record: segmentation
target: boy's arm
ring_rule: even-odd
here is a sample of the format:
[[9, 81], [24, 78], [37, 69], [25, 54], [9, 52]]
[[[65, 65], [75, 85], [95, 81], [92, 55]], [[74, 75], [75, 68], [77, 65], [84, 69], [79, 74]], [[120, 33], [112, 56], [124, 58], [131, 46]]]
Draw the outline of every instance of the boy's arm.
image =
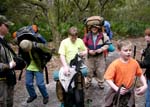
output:
[[[117, 92], [119, 91], [120, 94], [123, 95], [127, 92], [128, 92], [128, 88], [127, 90], [124, 86], [119, 86], [121, 87], [116, 86], [112, 80], [106, 80], [106, 81], [110, 86], [112, 88]], [[120, 87], [120, 92], [119, 90]]]
[[112, 89], [113, 89], [117, 92], [119, 88], [119, 87], [116, 86], [112, 80], [106, 80], [106, 81]]
[[143, 73], [140, 77], [140, 80], [142, 83], [144, 85], [136, 89], [136, 93], [139, 95], [144, 94], [145, 90], [146, 92], [147, 86], [147, 85], [145, 77], [143, 75]]

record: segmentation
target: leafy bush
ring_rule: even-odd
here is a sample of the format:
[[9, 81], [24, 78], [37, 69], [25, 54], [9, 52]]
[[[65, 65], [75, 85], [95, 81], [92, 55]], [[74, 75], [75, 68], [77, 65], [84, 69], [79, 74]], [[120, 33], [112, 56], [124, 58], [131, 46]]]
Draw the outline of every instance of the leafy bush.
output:
[[111, 24], [112, 30], [116, 35], [113, 36], [120, 37], [138, 37], [142, 35], [145, 29], [149, 26], [150, 26], [150, 24], [140, 22], [132, 21], [113, 21]]

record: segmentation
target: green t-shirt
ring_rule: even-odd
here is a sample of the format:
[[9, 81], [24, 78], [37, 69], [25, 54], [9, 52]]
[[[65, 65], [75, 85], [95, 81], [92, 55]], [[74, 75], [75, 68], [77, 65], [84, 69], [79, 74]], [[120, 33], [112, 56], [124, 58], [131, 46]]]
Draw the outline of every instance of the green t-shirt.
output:
[[39, 70], [34, 60], [33, 59], [32, 54], [31, 56], [31, 52], [29, 52], [29, 53], [31, 60], [31, 61], [28, 67], [27, 66], [27, 70], [34, 71], [39, 71]]
[[85, 51], [86, 49], [86, 48], [82, 39], [78, 38], [77, 39], [74, 44], [73, 42], [72, 44], [72, 40], [71, 42], [70, 38], [67, 38], [63, 40], [60, 45], [58, 53], [62, 55], [65, 55], [67, 63], [69, 64], [72, 59], [74, 58], [77, 53], [81, 51]]

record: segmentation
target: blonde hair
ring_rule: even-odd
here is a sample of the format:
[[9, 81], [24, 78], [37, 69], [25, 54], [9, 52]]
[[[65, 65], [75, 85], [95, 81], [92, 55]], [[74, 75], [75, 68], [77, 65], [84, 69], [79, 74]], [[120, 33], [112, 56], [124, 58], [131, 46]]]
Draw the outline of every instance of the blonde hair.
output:
[[131, 41], [127, 40], [118, 40], [117, 43], [117, 49], [120, 50], [123, 48], [121, 47], [132, 47], [132, 45]]

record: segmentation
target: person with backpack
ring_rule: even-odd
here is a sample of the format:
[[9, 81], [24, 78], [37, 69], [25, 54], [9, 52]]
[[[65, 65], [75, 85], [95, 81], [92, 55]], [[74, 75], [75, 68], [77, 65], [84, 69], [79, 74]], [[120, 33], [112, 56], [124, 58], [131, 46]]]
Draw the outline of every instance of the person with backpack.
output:
[[8, 43], [5, 39], [6, 35], [8, 34], [10, 25], [14, 24], [13, 23], [9, 21], [8, 20], [5, 16], [0, 15], [0, 107], [13, 107], [14, 87], [16, 83], [16, 75], [14, 69], [16, 67], [16, 63], [13, 58], [14, 57], [12, 51], [10, 51], [10, 47], [11, 48]]
[[[43, 104], [47, 104], [49, 99], [49, 97], [44, 81], [44, 75], [43, 70], [46, 65], [44, 56], [42, 57], [44, 53], [44, 52], [49, 53], [51, 53], [51, 51], [48, 47], [47, 44], [43, 43], [39, 43], [39, 42], [35, 40], [33, 40], [37, 38], [32, 37], [35, 36], [37, 36], [30, 32], [25, 32], [24, 28], [25, 29], [26, 28], [26, 31], [28, 31], [26, 27], [25, 27], [20, 30], [17, 31], [18, 35], [21, 39], [21, 41], [18, 37], [19, 45], [19, 55], [25, 60], [27, 64], [26, 69], [26, 79], [25, 77], [26, 83], [26, 88], [29, 94], [29, 98], [27, 99], [27, 103], [31, 103], [33, 101], [37, 98], [37, 95], [34, 88], [34, 77], [36, 77], [36, 83], [43, 97]], [[30, 38], [35, 38], [33, 39]]]
[[[60, 78], [59, 76], [60, 79], [62, 77], [67, 78], [71, 78], [69, 77], [73, 76], [73, 72], [75, 75], [76, 73], [75, 69], [71, 68], [70, 66], [72, 61], [71, 60], [75, 58], [76, 54], [78, 54], [78, 55], [83, 57], [84, 56], [87, 54], [87, 50], [82, 39], [78, 38], [78, 30], [77, 28], [73, 26], [74, 27], [70, 27], [68, 31], [68, 38], [65, 39], [61, 41], [61, 42], [58, 52], [60, 54], [60, 58], [62, 65], [61, 70], [62, 72], [59, 71]], [[75, 92], [76, 87], [80, 89], [82, 89], [81, 91], [83, 91], [82, 87], [83, 89], [83, 83], [82, 86], [77, 87], [75, 83], [75, 85], [69, 85], [74, 88], [73, 89], [74, 91], [71, 91], [71, 94], [68, 87], [66, 88], [66, 92], [65, 90], [65, 86], [63, 89], [64, 91], [62, 92], [63, 94], [63, 98], [61, 102], [62, 102], [61, 107], [84, 107], [84, 99], [82, 98], [76, 98], [78, 99], [77, 101], [75, 97], [76, 97], [80, 97], [84, 95], [78, 95], [76, 96], [75, 93]], [[77, 68], [79, 67], [74, 67]], [[81, 84], [81, 81], [80, 82]]]
[[[120, 107], [135, 107], [135, 102], [134, 93], [134, 89], [136, 93], [138, 95], [144, 94], [147, 88], [147, 85], [146, 80], [138, 63], [135, 59], [131, 58], [132, 52], [132, 43], [128, 40], [120, 40], [117, 42], [117, 46], [118, 52], [120, 56], [110, 64], [106, 71], [104, 75], [104, 78], [110, 87], [110, 88], [105, 98], [105, 107], [115, 107], [113, 106]], [[136, 84], [137, 78], [136, 80], [135, 77], [139, 77], [142, 84], [140, 87], [136, 88]], [[134, 81], [135, 80], [135, 83]]]
[[145, 40], [147, 43], [147, 45], [145, 49], [143, 50], [142, 51], [141, 62], [139, 59], [138, 61], [141, 68], [146, 69], [145, 72], [146, 77], [147, 81], [148, 87], [146, 91], [146, 95], [145, 93], [146, 97], [146, 106], [144, 107], [150, 107], [150, 28], [146, 28], [144, 32], [145, 34]]
[[104, 89], [104, 84], [103, 86], [104, 81], [103, 76], [106, 64], [105, 63], [105, 58], [103, 54], [103, 52], [107, 51], [108, 48], [110, 43], [110, 40], [106, 33], [105, 34], [102, 30], [104, 22], [102, 21], [101, 17], [97, 16], [92, 16], [94, 17], [90, 17], [89, 20], [87, 18], [87, 23], [88, 31], [85, 35], [83, 39], [83, 40], [85, 44], [88, 49], [88, 56], [86, 64], [88, 67], [88, 74], [86, 78], [86, 88], [89, 88], [91, 86], [92, 82], [92, 77], [95, 76], [98, 83], [98, 85], [100, 89]]

